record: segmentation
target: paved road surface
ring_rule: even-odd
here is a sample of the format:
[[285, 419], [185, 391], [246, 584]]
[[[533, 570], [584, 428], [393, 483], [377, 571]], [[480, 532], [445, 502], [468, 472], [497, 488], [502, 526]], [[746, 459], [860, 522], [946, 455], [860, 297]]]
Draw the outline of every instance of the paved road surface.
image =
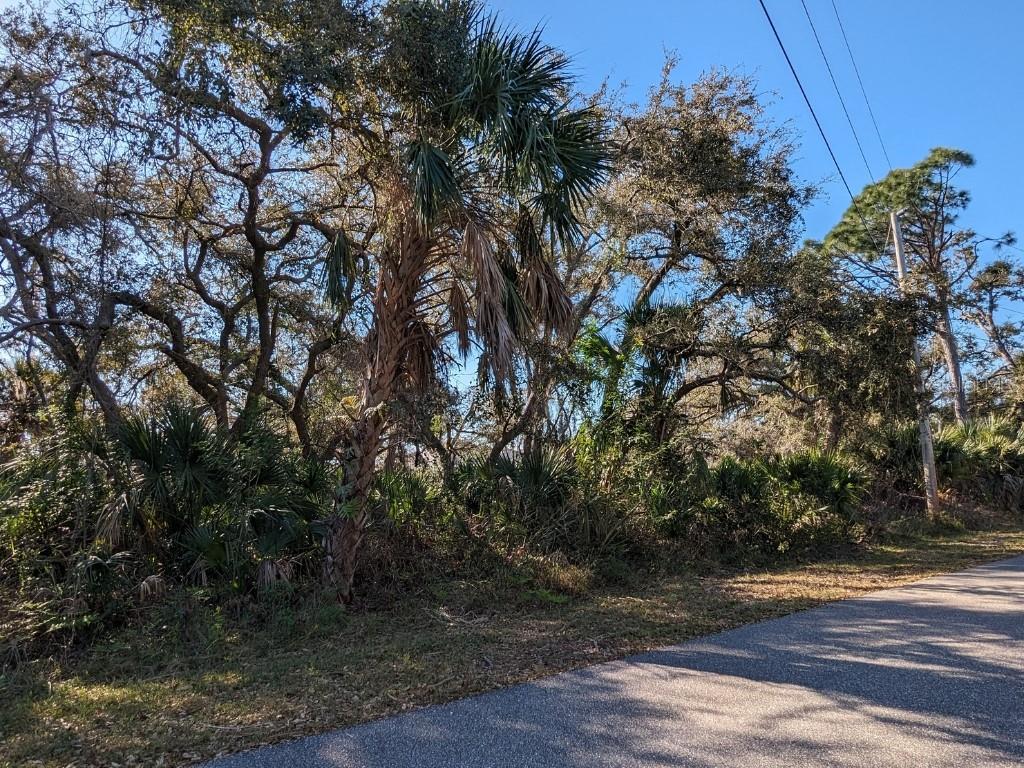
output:
[[1024, 556], [1014, 559], [749, 626], [658, 651], [300, 741], [214, 761], [208, 768], [521, 768], [677, 767], [754, 768], [758, 766], [894, 768], [1024, 766]]

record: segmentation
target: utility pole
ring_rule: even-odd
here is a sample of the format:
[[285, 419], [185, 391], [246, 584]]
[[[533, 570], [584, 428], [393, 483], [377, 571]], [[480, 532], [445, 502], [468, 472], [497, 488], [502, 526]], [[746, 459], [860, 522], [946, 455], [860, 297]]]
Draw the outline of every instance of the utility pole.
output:
[[[915, 366], [915, 390], [918, 396], [919, 426], [919, 434], [922, 458], [926, 506], [929, 517], [935, 517], [939, 510], [939, 504], [937, 488], [937, 478], [932, 437], [929, 418], [929, 409], [925, 398], [926, 388], [923, 380], [920, 351], [915, 337], [913, 344], [913, 355]], [[904, 250], [904, 245], [898, 212], [892, 211], [890, 217], [894, 240], [896, 269], [901, 291], [906, 295], [907, 269]]]

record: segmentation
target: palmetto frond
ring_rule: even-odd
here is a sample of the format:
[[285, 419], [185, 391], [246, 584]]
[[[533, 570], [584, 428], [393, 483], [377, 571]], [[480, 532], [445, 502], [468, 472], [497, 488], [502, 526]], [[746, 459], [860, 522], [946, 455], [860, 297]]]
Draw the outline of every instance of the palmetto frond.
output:
[[609, 161], [602, 122], [595, 109], [573, 109], [569, 103], [572, 82], [568, 60], [560, 51], [542, 43], [538, 30], [526, 35], [501, 28], [492, 17], [482, 24], [466, 87], [455, 102], [476, 127], [479, 146], [501, 169], [505, 186], [532, 193], [531, 203], [545, 226], [551, 226], [559, 238], [566, 242], [577, 236], [579, 227], [574, 210], [606, 177]]
[[405, 158], [411, 184], [412, 202], [418, 225], [425, 230], [450, 206], [455, 204], [461, 196], [455, 165], [447, 153], [432, 144], [424, 135], [406, 145]]
[[340, 310], [345, 310], [350, 300], [350, 291], [355, 278], [356, 265], [352, 248], [344, 231], [338, 231], [328, 250], [323, 269], [324, 296], [331, 305]]
[[171, 402], [153, 417], [135, 416], [125, 420], [118, 431], [119, 445], [137, 474], [137, 492], [155, 506], [161, 517], [174, 526], [188, 525], [201, 508], [222, 498], [224, 492], [225, 440], [201, 409]]

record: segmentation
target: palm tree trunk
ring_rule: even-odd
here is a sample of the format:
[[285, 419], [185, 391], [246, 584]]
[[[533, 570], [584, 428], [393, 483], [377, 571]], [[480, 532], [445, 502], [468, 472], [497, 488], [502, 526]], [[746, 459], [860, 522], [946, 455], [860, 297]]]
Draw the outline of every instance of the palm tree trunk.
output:
[[362, 396], [342, 454], [344, 477], [335, 494], [334, 511], [328, 522], [329, 534], [325, 543], [324, 581], [337, 589], [340, 599], [348, 604], [352, 599], [355, 574], [370, 510], [369, 500], [378, 458], [386, 436], [387, 418], [386, 409], [397, 393], [403, 372], [403, 362], [409, 340], [408, 328], [416, 316], [416, 297], [419, 291], [430, 244], [414, 227], [410, 227], [383, 255], [374, 300], [375, 307], [373, 327], [368, 337], [367, 364]]
[[376, 463], [383, 437], [384, 419], [378, 408], [374, 411], [365, 411], [358, 426], [354, 429], [349, 441], [351, 477], [347, 477], [349, 485], [335, 496], [335, 511], [329, 523], [329, 535], [325, 545], [324, 578], [328, 584], [337, 588], [339, 598], [346, 603], [350, 603], [353, 597], [353, 586], [367, 521], [369, 517], [369, 493], [373, 482]]

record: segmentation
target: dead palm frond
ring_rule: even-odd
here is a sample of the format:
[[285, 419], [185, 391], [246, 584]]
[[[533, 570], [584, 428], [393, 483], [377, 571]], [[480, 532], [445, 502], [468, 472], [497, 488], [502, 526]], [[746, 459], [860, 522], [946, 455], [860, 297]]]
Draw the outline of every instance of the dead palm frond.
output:
[[457, 337], [457, 346], [460, 356], [464, 359], [468, 356], [470, 345], [469, 301], [458, 279], [453, 276], [448, 296], [448, 312], [451, 325]]
[[567, 292], [551, 261], [546, 255], [532, 216], [524, 209], [520, 215], [515, 235], [522, 263], [522, 296], [534, 317], [556, 332], [564, 332], [570, 323], [572, 315], [572, 305]]
[[506, 311], [507, 279], [490, 240], [476, 223], [470, 220], [465, 227], [463, 242], [463, 254], [475, 278], [475, 330], [483, 345], [490, 353], [489, 358], [492, 369], [499, 378], [504, 378], [505, 373], [511, 368], [515, 336]]

